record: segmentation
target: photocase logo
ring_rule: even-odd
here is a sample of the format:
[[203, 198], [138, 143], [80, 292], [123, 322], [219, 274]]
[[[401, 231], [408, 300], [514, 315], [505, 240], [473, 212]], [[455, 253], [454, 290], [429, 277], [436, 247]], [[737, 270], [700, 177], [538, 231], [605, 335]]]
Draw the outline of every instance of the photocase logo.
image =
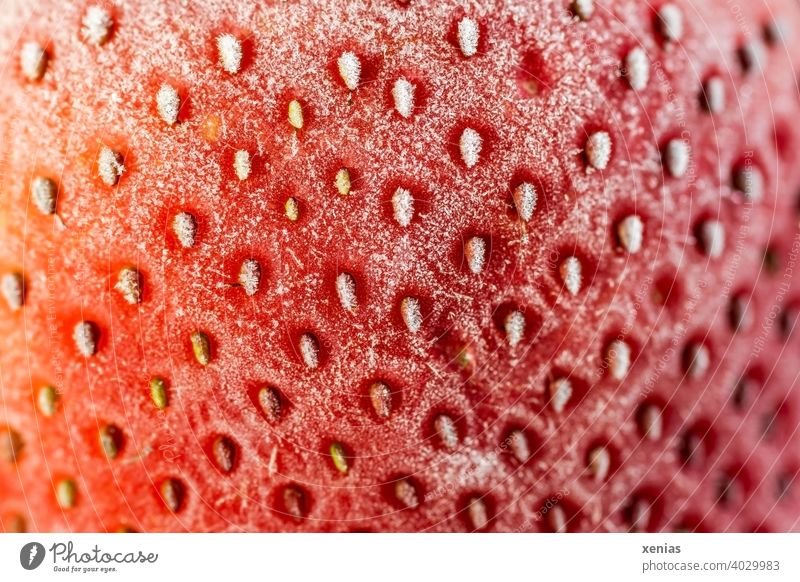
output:
[[30, 542], [23, 546], [20, 552], [20, 562], [23, 568], [27, 570], [33, 570], [40, 566], [44, 559], [46, 552], [44, 546], [37, 542]]

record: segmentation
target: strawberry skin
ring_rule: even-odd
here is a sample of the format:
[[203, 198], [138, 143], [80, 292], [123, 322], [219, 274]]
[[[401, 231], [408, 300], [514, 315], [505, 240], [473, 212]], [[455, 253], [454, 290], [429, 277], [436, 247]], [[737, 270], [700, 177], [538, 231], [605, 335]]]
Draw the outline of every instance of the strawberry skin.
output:
[[798, 254], [798, 94], [794, 68], [800, 57], [798, 7], [788, 0], [731, 5], [722, 1], [639, 2], [482, 0], [465, 9], [457, 2], [333, 0], [329, 2], [78, 3], [9, 2], [0, 21], [3, 67], [0, 89], [0, 291], [0, 520], [5, 531], [606, 531], [653, 530], [742, 531], [797, 530], [800, 517], [797, 359], [800, 335], [791, 333], [800, 303], [795, 274]]

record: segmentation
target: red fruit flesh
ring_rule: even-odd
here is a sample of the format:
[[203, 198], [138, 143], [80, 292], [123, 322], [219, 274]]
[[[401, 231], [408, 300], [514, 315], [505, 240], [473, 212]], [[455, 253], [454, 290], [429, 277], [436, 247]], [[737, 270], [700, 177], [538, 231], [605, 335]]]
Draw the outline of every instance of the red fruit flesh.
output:
[[[652, 6], [633, 0], [599, 5], [585, 21], [570, 14], [568, 2], [482, 1], [467, 13], [451, 2], [343, 1], [254, 5], [237, 2], [101, 4], [114, 22], [104, 43], [94, 46], [81, 29], [89, 6], [39, 0], [14, 3], [0, 20], [2, 55], [0, 268], [24, 276], [24, 305], [15, 311], [12, 292], [0, 311], [0, 515], [5, 530], [100, 531], [128, 528], [145, 531], [459, 531], [796, 530], [800, 519], [797, 385], [799, 335], [786, 333], [800, 302], [794, 275], [797, 257], [798, 95], [794, 72], [800, 16], [794, 1], [746, 3], [672, 1], [684, 15], [681, 38], [669, 41]], [[58, 183], [57, 216], [41, 214], [31, 198], [31, 182], [39, 175]], [[19, 57], [31, 40], [46, 48], [48, 60], [41, 80], [27, 79]], [[392, 89], [401, 77], [415, 85], [412, 115], [398, 113]], [[176, 90], [181, 106], [174, 126], [155, 99], [165, 82]], [[216, 42], [226, 33], [241, 41], [242, 63], [221, 63]], [[399, 187], [412, 194], [414, 211], [408, 226], [391, 202]], [[524, 182], [539, 194], [529, 221], [514, 192]], [[590, 134], [610, 136], [610, 158], [584, 150]], [[643, 48], [650, 74], [623, 64], [634, 47]], [[195, 217], [197, 232], [174, 232], [173, 219], [183, 211]], [[709, 221], [724, 228], [725, 246], [710, 253]], [[620, 234], [618, 224], [633, 214], [644, 223], [640, 250], [633, 222]], [[749, 201], [742, 191], [755, 187], [753, 168], [763, 177], [763, 195]], [[340, 75], [340, 56], [352, 52], [361, 66], [358, 84], [346, 58]], [[710, 108], [702, 95], [711, 78], [724, 88], [724, 103], [708, 88]], [[761, 68], [755, 67], [745, 46], [763, 49]], [[94, 326], [76, 343], [73, 329], [84, 320]], [[287, 114], [293, 99], [302, 105], [300, 124]], [[667, 145], [676, 138], [688, 141], [688, 169], [679, 146]], [[468, 28], [475, 21], [480, 35], [473, 55]], [[572, 256], [581, 267], [581, 278], [562, 266]], [[299, 205], [296, 221], [286, 217], [290, 197]], [[778, 20], [790, 33], [783, 41], [774, 37]], [[617, 359], [609, 366], [608, 349], [617, 338]], [[122, 157], [97, 160], [104, 146]]]

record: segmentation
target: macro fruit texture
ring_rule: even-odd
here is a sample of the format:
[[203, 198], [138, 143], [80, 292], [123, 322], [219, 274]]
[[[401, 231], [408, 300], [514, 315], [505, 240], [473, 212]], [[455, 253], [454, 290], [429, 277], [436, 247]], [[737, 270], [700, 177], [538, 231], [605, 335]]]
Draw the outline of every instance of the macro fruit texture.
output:
[[799, 529], [799, 333], [791, 334], [800, 305], [797, 281], [800, 111], [794, 66], [800, 61], [800, 10], [795, 2], [525, 0], [264, 2], [243, 1], [74, 3], [6, 1], [0, 18], [2, 69], [0, 125], [0, 261], [3, 300], [0, 309], [0, 516], [4, 530], [77, 531], [759, 531]]

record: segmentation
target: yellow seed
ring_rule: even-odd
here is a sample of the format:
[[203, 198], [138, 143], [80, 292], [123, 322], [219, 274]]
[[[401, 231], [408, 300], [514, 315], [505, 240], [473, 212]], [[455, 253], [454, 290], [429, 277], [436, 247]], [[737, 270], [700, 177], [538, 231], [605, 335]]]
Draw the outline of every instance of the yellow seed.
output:
[[12, 464], [18, 461], [21, 453], [24, 447], [24, 443], [20, 434], [16, 431], [9, 428], [0, 431], [0, 459]]
[[22, 515], [16, 514], [12, 514], [7, 521], [6, 530], [7, 533], [26, 533], [26, 524], [25, 520]]
[[155, 377], [150, 380], [150, 395], [153, 402], [157, 409], [162, 410], [168, 405], [168, 399], [165, 380], [159, 377]]
[[281, 403], [279, 394], [276, 389], [269, 387], [264, 387], [259, 390], [258, 398], [261, 408], [270, 421], [276, 422], [280, 420], [281, 410]]
[[295, 198], [291, 197], [286, 200], [285, 205], [285, 213], [288, 219], [294, 222], [298, 220], [299, 216], [299, 206], [298, 202]]
[[203, 366], [207, 366], [211, 360], [211, 350], [210, 341], [207, 335], [202, 332], [196, 332], [191, 335], [191, 341], [194, 354], [197, 362]]
[[100, 443], [108, 459], [114, 459], [118, 456], [119, 452], [121, 437], [119, 429], [116, 426], [108, 425], [100, 428], [99, 437]]
[[58, 482], [56, 486], [56, 495], [59, 506], [64, 509], [70, 509], [75, 505], [76, 491], [76, 486], [73, 480], [65, 479]]
[[392, 390], [383, 382], [375, 382], [370, 388], [370, 396], [373, 407], [377, 415], [382, 418], [385, 419], [389, 417], [391, 413], [392, 403]]
[[228, 473], [232, 471], [236, 462], [237, 450], [235, 445], [228, 437], [222, 436], [218, 436], [212, 444], [212, 453], [216, 464], [220, 471], [224, 473]]
[[469, 347], [463, 347], [456, 356], [456, 361], [461, 369], [471, 369], [474, 365], [474, 354]]
[[303, 128], [304, 119], [302, 106], [298, 100], [293, 100], [289, 103], [288, 110], [288, 118], [290, 123], [294, 128], [299, 129]]
[[40, 410], [46, 417], [52, 417], [55, 413], [59, 398], [59, 396], [56, 390], [53, 386], [44, 386], [39, 391], [37, 401]]
[[333, 442], [330, 446], [330, 454], [334, 465], [341, 473], [346, 474], [349, 469], [348, 461], [342, 444], [338, 442]]
[[339, 193], [344, 196], [349, 195], [351, 188], [351, 179], [349, 170], [345, 168], [341, 168], [337, 173], [335, 179], [335, 185]]
[[163, 481], [160, 487], [161, 496], [165, 504], [170, 511], [174, 513], [178, 512], [181, 508], [183, 502], [184, 492], [184, 488], [182, 484], [179, 480], [172, 478], [168, 478]]

